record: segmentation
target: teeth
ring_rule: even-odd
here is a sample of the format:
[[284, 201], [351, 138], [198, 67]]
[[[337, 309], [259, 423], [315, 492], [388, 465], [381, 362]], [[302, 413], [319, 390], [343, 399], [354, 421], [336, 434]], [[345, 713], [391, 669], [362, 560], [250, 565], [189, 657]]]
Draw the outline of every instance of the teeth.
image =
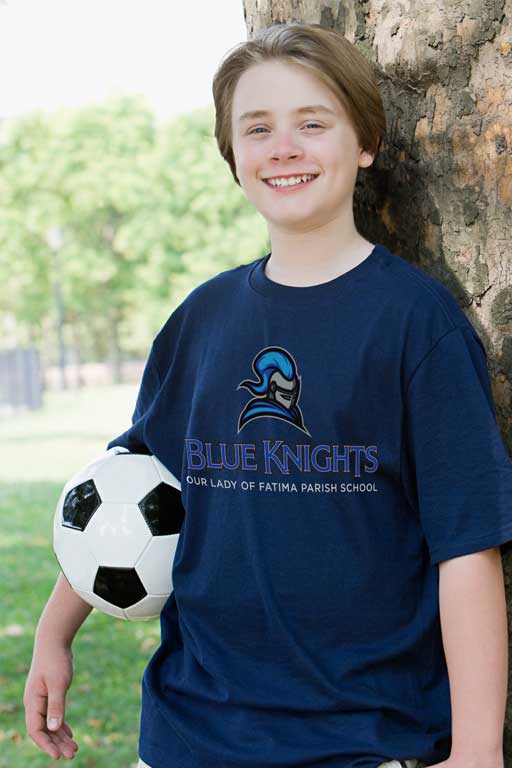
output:
[[316, 177], [316, 174], [307, 174], [295, 177], [283, 178], [267, 179], [267, 183], [273, 186], [290, 186], [305, 182]]

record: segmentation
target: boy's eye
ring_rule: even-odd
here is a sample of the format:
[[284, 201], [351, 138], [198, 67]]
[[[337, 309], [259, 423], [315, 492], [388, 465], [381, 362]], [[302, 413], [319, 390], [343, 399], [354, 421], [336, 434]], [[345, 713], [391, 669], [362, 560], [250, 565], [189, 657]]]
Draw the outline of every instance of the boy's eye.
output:
[[[248, 135], [255, 133], [260, 130], [262, 129], [264, 130], [268, 130], [263, 126], [259, 126], [247, 131]], [[312, 122], [306, 124], [302, 127], [311, 127], [309, 126], [315, 127], [322, 128], [323, 126], [319, 124]]]

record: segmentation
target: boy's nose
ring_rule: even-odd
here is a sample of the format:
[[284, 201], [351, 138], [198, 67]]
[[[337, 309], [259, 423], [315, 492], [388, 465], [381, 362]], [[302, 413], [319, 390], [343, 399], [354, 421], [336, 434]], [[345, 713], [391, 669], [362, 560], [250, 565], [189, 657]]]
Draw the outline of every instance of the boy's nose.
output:
[[271, 156], [272, 158], [281, 159], [285, 157], [288, 158], [293, 158], [301, 156], [303, 153], [301, 146], [295, 142], [290, 137], [284, 136], [280, 139], [276, 139], [272, 147]]

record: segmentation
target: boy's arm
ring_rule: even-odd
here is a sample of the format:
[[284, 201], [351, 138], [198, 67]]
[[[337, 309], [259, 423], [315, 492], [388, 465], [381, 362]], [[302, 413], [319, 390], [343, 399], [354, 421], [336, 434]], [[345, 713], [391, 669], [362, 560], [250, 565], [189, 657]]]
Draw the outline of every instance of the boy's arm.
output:
[[503, 768], [503, 735], [507, 690], [508, 661], [507, 609], [500, 548], [493, 548], [446, 560], [439, 564], [439, 600], [443, 643], [449, 676], [452, 717], [452, 746], [449, 762], [469, 768]]
[[64, 720], [66, 692], [71, 684], [73, 672], [71, 644], [77, 631], [93, 608], [84, 601], [72, 590], [62, 572], [60, 572], [51, 595], [41, 615], [36, 629], [32, 662], [25, 686], [23, 697], [27, 734], [39, 748], [56, 760], [61, 756], [72, 759], [78, 747], [69, 724]]
[[50, 638], [52, 642], [56, 642], [69, 648], [78, 630], [93, 608], [76, 594], [69, 584], [62, 572], [60, 572], [51, 595], [40, 617], [35, 636], [35, 644]]

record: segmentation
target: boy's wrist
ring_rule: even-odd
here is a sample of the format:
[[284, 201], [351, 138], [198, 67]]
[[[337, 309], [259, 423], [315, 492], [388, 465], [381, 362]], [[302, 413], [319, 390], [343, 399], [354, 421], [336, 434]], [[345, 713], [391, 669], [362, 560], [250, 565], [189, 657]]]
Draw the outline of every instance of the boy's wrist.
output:
[[47, 627], [43, 625], [36, 629], [34, 641], [36, 647], [40, 647], [46, 645], [50, 645], [53, 647], [58, 646], [65, 650], [71, 651], [74, 637], [70, 637], [62, 634], [56, 631], [55, 627]]

